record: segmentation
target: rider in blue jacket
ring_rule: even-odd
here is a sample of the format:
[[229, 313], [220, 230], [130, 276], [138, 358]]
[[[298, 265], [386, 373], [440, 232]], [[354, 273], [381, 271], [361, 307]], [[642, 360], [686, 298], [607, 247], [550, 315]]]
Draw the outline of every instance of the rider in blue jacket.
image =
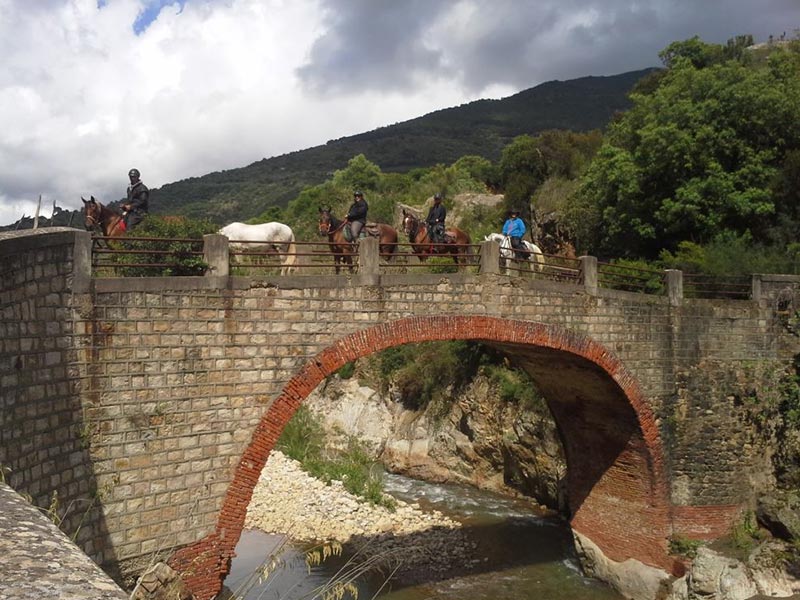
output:
[[515, 251], [516, 259], [525, 261], [527, 252], [522, 241], [522, 238], [526, 231], [525, 223], [519, 217], [520, 213], [518, 209], [511, 209], [509, 217], [504, 224], [502, 230], [503, 235], [509, 236], [511, 245]]

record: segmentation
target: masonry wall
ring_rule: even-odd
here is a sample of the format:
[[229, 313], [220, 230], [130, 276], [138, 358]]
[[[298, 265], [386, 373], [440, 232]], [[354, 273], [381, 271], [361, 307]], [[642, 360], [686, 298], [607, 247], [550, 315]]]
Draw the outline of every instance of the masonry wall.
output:
[[88, 450], [88, 438], [84, 423], [84, 406], [81, 397], [81, 380], [77, 365], [84, 361], [75, 342], [83, 333], [76, 329], [76, 312], [89, 298], [74, 293], [76, 286], [86, 288], [87, 280], [75, 275], [75, 263], [84, 263], [78, 272], [85, 272], [88, 246], [78, 242], [89, 235], [64, 228], [52, 228], [36, 232], [12, 232], [0, 234], [0, 465], [7, 483], [37, 506], [51, 510], [61, 521], [61, 528], [97, 561], [113, 563], [115, 557], [107, 536], [100, 506], [102, 501]]

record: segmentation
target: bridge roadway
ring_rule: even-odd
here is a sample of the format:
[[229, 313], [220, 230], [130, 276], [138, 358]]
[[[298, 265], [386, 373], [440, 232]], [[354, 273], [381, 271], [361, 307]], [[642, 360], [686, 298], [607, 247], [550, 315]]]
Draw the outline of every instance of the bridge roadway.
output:
[[62, 526], [94, 560], [121, 581], [157, 555], [168, 557], [200, 599], [217, 592], [240, 534], [253, 486], [282, 428], [312, 389], [347, 362], [396, 345], [434, 340], [477, 340], [501, 351], [530, 374], [546, 398], [561, 433], [568, 464], [567, 492], [572, 530], [595, 543], [611, 562], [633, 561], [665, 573], [680, 574], [682, 563], [669, 555], [668, 540], [675, 535], [712, 539], [724, 534], [760, 488], [770, 484], [769, 454], [750, 416], [754, 400], [769, 402], [783, 369], [798, 351], [796, 340], [786, 329], [786, 310], [794, 300], [797, 278], [777, 276], [754, 277], [752, 300], [691, 300], [682, 298], [680, 273], [670, 273], [668, 295], [661, 297], [598, 288], [593, 259], [585, 260], [581, 284], [504, 277], [497, 272], [497, 246], [486, 243], [480, 274], [381, 275], [375, 246], [364, 242], [358, 276], [228, 277], [225, 245], [214, 235], [207, 240], [207, 260], [214, 268], [211, 277], [92, 279], [89, 238], [83, 231], [56, 229], [0, 235], [0, 393], [0, 460], [11, 486], [46, 507], [56, 492], [63, 506], [80, 503], [87, 508], [66, 514]]

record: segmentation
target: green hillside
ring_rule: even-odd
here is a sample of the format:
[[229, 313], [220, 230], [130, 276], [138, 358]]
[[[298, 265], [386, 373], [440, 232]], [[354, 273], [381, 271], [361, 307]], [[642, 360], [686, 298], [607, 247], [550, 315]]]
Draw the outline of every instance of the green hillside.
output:
[[247, 166], [179, 181], [153, 190], [151, 206], [154, 213], [206, 217], [218, 223], [249, 219], [262, 213], [271, 206], [283, 207], [305, 187], [323, 182], [336, 170], [344, 168], [352, 157], [362, 153], [386, 172], [405, 172], [415, 168], [450, 163], [465, 155], [479, 155], [494, 161], [499, 158], [503, 147], [520, 134], [535, 134], [550, 129], [581, 131], [604, 128], [616, 113], [631, 106], [626, 96], [632, 86], [651, 70], [642, 70], [606, 77], [586, 77], [574, 80], [549, 82], [500, 100], [480, 100], [457, 107], [437, 111], [422, 117], [357, 135], [330, 141], [323, 145], [259, 161]]

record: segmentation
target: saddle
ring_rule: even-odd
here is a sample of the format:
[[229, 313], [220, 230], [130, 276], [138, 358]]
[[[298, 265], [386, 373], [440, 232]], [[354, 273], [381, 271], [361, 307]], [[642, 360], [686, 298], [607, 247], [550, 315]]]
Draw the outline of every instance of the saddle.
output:
[[[368, 236], [380, 238], [380, 228], [378, 223], [371, 222], [367, 222], [361, 230], [358, 238], [364, 238]], [[343, 228], [343, 234], [346, 241], [353, 242], [353, 237], [351, 229], [351, 223], [348, 222]]]

